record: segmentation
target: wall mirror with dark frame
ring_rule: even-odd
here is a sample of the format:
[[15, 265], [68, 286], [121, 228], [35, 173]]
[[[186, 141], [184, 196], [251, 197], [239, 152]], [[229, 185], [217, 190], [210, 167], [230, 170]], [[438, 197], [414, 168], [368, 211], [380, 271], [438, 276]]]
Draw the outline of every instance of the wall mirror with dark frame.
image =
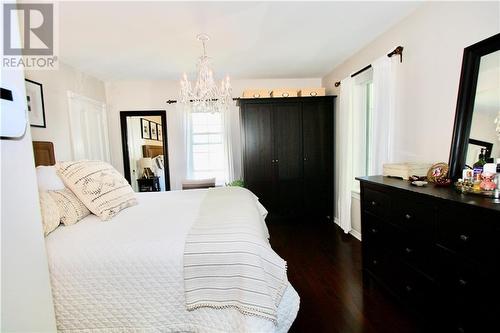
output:
[[485, 152], [485, 157], [495, 159], [500, 158], [500, 33], [491, 37], [465, 48], [464, 51], [454, 127], [450, 157], [450, 176], [455, 180], [462, 177], [462, 170], [468, 166], [472, 166], [477, 161], [482, 150]]
[[166, 191], [170, 190], [166, 118], [165, 110], [155, 111], [121, 111], [120, 116], [124, 170], [124, 176], [136, 192], [145, 192]]

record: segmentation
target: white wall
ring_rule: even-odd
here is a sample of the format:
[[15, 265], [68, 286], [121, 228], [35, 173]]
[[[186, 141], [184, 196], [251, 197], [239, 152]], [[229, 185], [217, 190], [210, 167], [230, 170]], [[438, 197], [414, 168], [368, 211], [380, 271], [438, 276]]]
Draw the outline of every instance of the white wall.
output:
[[[121, 172], [123, 172], [123, 161], [119, 115], [120, 111], [155, 110], [167, 110], [167, 133], [169, 149], [180, 145], [172, 135], [174, 123], [169, 116], [176, 109], [176, 104], [165, 104], [168, 99], [178, 99], [180, 87], [178, 81], [114, 81], [106, 82], [106, 92], [109, 114], [108, 120], [109, 128], [112, 164]], [[321, 78], [311, 78], [307, 79], [259, 79], [237, 80], [232, 81], [233, 97], [240, 97], [245, 89], [288, 87], [292, 88], [311, 87], [321, 87]], [[233, 155], [235, 167], [235, 175], [238, 179], [241, 175], [241, 156], [239, 116], [238, 107], [232, 106], [234, 116], [232, 120]], [[169, 160], [172, 185], [174, 189], [177, 177], [173, 174], [181, 169], [176, 167], [178, 161], [173, 161], [169, 150]]]
[[[328, 93], [338, 94], [339, 89], [334, 87], [334, 82], [339, 81], [400, 45], [404, 46], [403, 63], [398, 65], [397, 84], [398, 89], [396, 101], [396, 162], [404, 161], [447, 162], [449, 155], [463, 52], [464, 48], [499, 32], [500, 28], [499, 2], [430, 2], [424, 4], [410, 15], [374, 40], [333, 70], [322, 79], [323, 86], [327, 88]], [[359, 226], [359, 220], [354, 222]]]
[[50, 141], [54, 143], [56, 160], [72, 160], [72, 149], [70, 136], [68, 112], [68, 99], [67, 92], [71, 91], [89, 98], [102, 102], [106, 102], [105, 87], [103, 82], [95, 78], [82, 73], [67, 65], [60, 63], [57, 71], [47, 70], [25, 71], [26, 78], [37, 82], [43, 85], [46, 124], [46, 128], [41, 128], [31, 127], [33, 140], [38, 141]]
[[[1, 218], [1, 308], [0, 331], [8, 333], [13, 332], [32, 332], [43, 333], [56, 331], [55, 317], [54, 313], [40, 212], [31, 136], [28, 126], [27, 131], [22, 139], [13, 140], [1, 139], [0, 144], [1, 174], [0, 180], [1, 194], [0, 204]], [[15, 87], [24, 88], [24, 79], [22, 71], [2, 70], [1, 80], [13, 83]]]

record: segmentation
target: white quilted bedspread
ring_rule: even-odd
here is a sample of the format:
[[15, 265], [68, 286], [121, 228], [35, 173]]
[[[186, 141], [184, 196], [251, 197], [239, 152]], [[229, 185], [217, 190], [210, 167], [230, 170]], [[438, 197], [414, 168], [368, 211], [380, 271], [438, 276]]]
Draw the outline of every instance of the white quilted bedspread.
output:
[[185, 238], [198, 213], [198, 209], [206, 193], [205, 189], [187, 191], [152, 193], [137, 193], [139, 205], [126, 209], [110, 221], [104, 222], [92, 215], [72, 226], [60, 227], [46, 238], [46, 242], [58, 330], [66, 333], [150, 332], [286, 332], [296, 317], [299, 305], [299, 298], [292, 286], [288, 285], [278, 309], [278, 326], [262, 318], [242, 315], [237, 309], [217, 309], [203, 308], [188, 312], [185, 307], [183, 280], [183, 254]]

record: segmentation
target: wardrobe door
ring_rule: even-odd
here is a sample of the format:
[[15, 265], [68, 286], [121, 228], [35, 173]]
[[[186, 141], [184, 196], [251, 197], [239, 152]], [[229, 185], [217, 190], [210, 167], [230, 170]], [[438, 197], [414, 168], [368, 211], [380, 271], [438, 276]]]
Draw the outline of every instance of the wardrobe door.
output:
[[300, 218], [302, 214], [302, 178], [303, 174], [302, 149], [302, 120], [300, 103], [296, 102], [284, 102], [275, 104], [273, 110], [274, 161], [275, 169], [277, 172], [276, 176], [278, 181], [276, 188], [276, 210], [278, 217], [288, 219]]
[[303, 154], [304, 168], [304, 209], [306, 216], [311, 216], [314, 220], [333, 217], [333, 104], [331, 100], [321, 100], [319, 101], [306, 101], [302, 103], [303, 135], [303, 144], [304, 150]]
[[246, 104], [242, 109], [242, 115], [244, 134], [244, 176], [245, 186], [257, 196], [259, 197], [259, 201], [271, 212], [274, 208], [274, 195], [273, 158], [272, 121], [272, 104], [266, 104], [256, 103], [254, 104]]

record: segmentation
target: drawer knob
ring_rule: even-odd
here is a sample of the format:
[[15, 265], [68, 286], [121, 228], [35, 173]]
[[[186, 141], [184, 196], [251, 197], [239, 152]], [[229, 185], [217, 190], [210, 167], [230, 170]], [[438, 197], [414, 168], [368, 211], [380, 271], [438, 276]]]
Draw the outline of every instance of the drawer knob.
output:
[[413, 249], [412, 249], [408, 247], [406, 247], [405, 250], [406, 253], [409, 254], [413, 252]]
[[374, 259], [375, 260], [372, 260], [373, 265], [377, 265], [378, 264], [378, 260]]
[[463, 235], [460, 235], [460, 240], [464, 242], [468, 241], [469, 237], [470, 236], [465, 235], [461, 234]]
[[460, 286], [463, 287], [465, 287], [467, 285], [467, 281], [463, 279], [459, 279], [458, 281]]
[[371, 201], [371, 206], [374, 207], [378, 204], [374, 201]]
[[375, 234], [379, 232], [378, 231], [376, 228], [372, 228], [371, 231], [374, 235]]
[[406, 285], [405, 288], [405, 289], [407, 292], [411, 292], [413, 289], [410, 285]]
[[409, 220], [413, 217], [409, 214], [405, 214], [406, 221], [407, 220]]

